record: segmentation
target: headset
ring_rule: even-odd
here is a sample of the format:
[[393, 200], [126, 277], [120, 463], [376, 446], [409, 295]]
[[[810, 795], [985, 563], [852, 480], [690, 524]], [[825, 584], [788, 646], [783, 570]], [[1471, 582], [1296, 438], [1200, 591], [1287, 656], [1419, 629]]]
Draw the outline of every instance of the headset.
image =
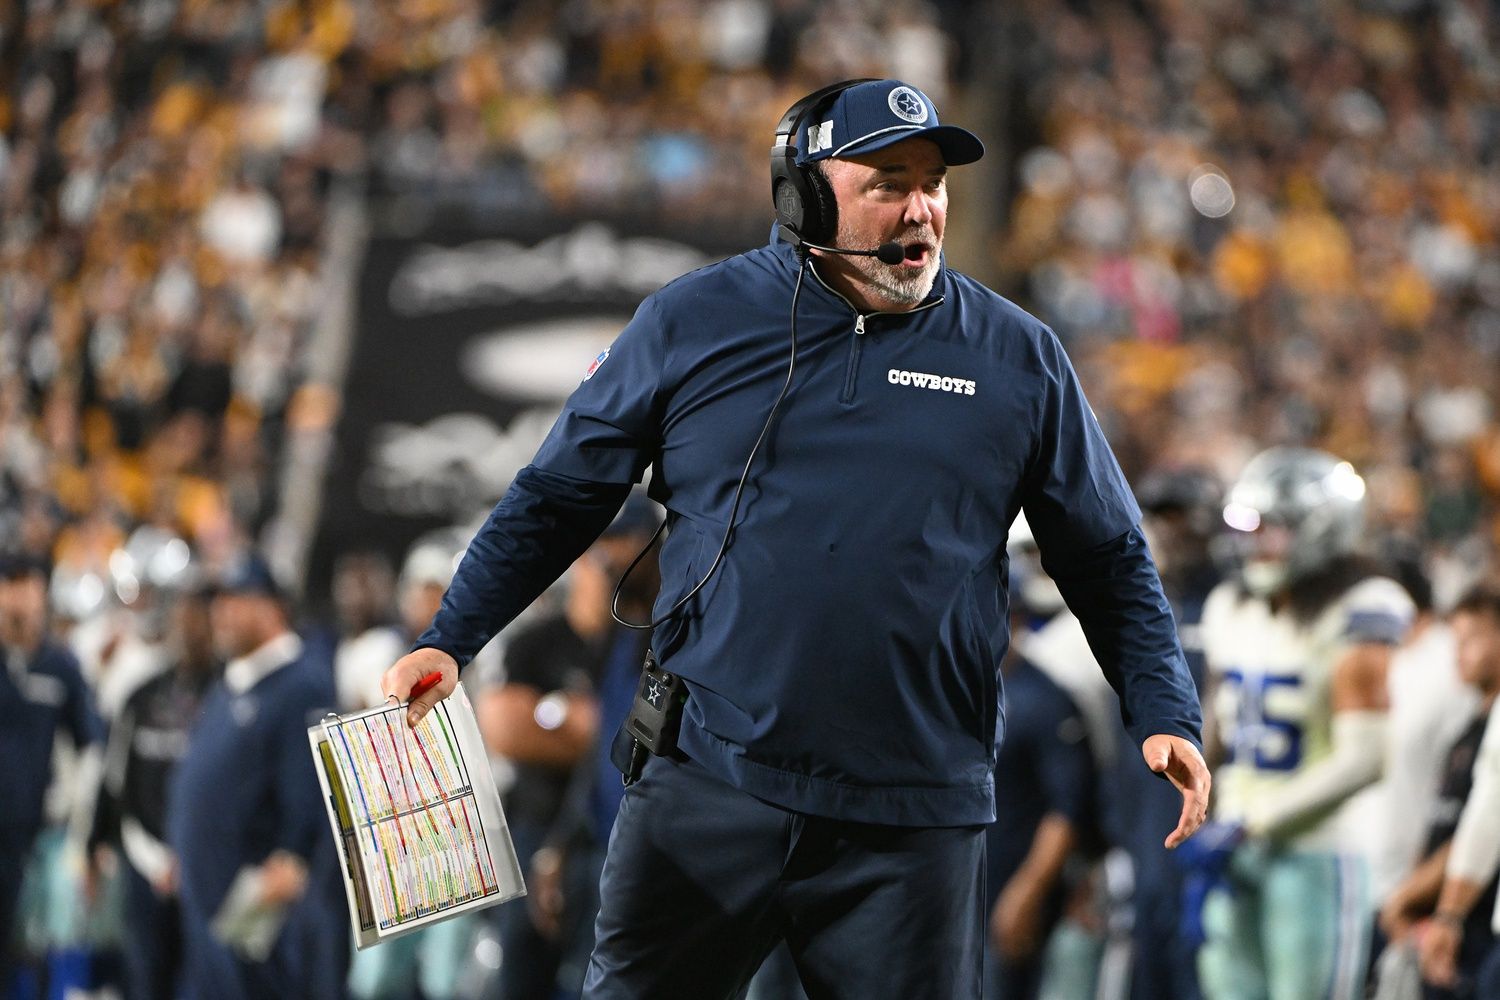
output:
[[814, 118], [816, 113], [830, 105], [842, 92], [862, 83], [874, 82], [874, 77], [847, 80], [824, 87], [800, 99], [787, 110], [778, 123], [770, 157], [772, 198], [778, 225], [785, 239], [802, 250], [806, 243], [828, 243], [834, 238], [837, 224], [837, 206], [832, 189], [819, 168], [797, 164], [798, 148], [797, 137], [803, 120]]
[[653, 547], [665, 526], [664, 521], [621, 576], [611, 600], [611, 615], [617, 623], [633, 629], [651, 629], [676, 616], [716, 573], [728, 548], [748, 476], [780, 406], [789, 391], [795, 370], [797, 347], [796, 313], [811, 249], [855, 256], [873, 256], [888, 264], [898, 264], [905, 253], [900, 244], [891, 241], [873, 250], [852, 250], [827, 245], [836, 233], [837, 205], [833, 190], [819, 169], [797, 164], [797, 135], [802, 121], [830, 104], [842, 92], [863, 83], [876, 82], [874, 78], [858, 78], [826, 86], [800, 99], [786, 111], [778, 124], [771, 154], [771, 191], [781, 240], [795, 246], [800, 264], [791, 304], [790, 327], [790, 354], [785, 381], [744, 464], [734, 495], [723, 538], [713, 561], [704, 576], [666, 612], [646, 623], [631, 622], [620, 614], [618, 603], [625, 580]]
[[889, 265], [900, 264], [906, 251], [898, 242], [887, 242], [874, 249], [850, 249], [831, 246], [837, 227], [837, 205], [834, 193], [824, 174], [817, 167], [797, 164], [797, 136], [804, 120], [813, 119], [843, 92], [861, 84], [878, 81], [874, 78], [857, 78], [830, 85], [804, 97], [787, 110], [778, 124], [771, 154], [771, 189], [780, 239], [796, 248], [800, 258], [805, 261], [810, 249], [850, 256], [869, 256]]

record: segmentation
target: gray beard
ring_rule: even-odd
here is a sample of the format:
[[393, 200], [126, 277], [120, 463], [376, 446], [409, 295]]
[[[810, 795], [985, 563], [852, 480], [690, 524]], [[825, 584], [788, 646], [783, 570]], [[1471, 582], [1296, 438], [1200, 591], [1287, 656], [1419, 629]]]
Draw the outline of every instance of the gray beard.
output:
[[935, 281], [938, 265], [937, 253], [933, 253], [930, 260], [921, 270], [909, 275], [897, 271], [873, 258], [855, 258], [855, 267], [867, 280], [871, 288], [883, 298], [900, 305], [913, 306], [920, 304], [929, 294]]
[[[902, 306], [916, 306], [926, 299], [934, 284], [939, 265], [940, 246], [934, 246], [927, 263], [918, 272], [907, 274], [908, 269], [885, 264], [873, 257], [852, 256], [844, 257], [869, 285], [871, 290], [886, 300]], [[858, 234], [840, 231], [837, 247], [861, 247], [873, 244]], [[908, 234], [907, 238], [934, 244], [934, 233], [925, 229]]]

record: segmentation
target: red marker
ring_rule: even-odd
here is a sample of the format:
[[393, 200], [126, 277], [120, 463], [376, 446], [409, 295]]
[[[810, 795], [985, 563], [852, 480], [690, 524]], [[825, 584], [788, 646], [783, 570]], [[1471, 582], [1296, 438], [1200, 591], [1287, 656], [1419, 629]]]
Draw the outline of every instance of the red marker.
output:
[[435, 671], [420, 678], [413, 686], [409, 694], [408, 703], [414, 701], [441, 682], [443, 674]]

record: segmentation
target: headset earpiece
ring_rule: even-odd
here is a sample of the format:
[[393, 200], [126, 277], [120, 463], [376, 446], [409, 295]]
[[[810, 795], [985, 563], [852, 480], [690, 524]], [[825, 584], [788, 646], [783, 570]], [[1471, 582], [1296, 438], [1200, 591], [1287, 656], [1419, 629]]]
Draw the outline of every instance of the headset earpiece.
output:
[[771, 176], [773, 201], [779, 226], [801, 238], [816, 243], [826, 243], [832, 239], [836, 231], [837, 205], [832, 189], [820, 171], [797, 163], [798, 131], [804, 121], [812, 119], [840, 93], [861, 83], [872, 82], [873, 78], [861, 78], [837, 83], [813, 92], [795, 103], [783, 116], [777, 127], [775, 142], [771, 151]]

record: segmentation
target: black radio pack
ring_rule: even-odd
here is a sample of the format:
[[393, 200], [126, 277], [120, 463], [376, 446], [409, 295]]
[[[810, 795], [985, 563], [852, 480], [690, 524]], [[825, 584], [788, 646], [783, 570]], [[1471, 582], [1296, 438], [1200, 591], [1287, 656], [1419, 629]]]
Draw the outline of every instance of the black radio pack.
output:
[[665, 671], [657, 662], [652, 651], [648, 647], [639, 684], [630, 712], [611, 749], [612, 761], [621, 772], [627, 785], [637, 779], [643, 766], [645, 751], [657, 756], [664, 756], [675, 752], [683, 707], [688, 695], [686, 683], [681, 677]]
[[647, 649], [642, 674], [634, 702], [626, 722], [626, 727], [632, 736], [654, 755], [663, 756], [675, 750], [683, 706], [687, 698], [686, 684], [681, 678], [662, 669], [655, 659], [653, 652]]

